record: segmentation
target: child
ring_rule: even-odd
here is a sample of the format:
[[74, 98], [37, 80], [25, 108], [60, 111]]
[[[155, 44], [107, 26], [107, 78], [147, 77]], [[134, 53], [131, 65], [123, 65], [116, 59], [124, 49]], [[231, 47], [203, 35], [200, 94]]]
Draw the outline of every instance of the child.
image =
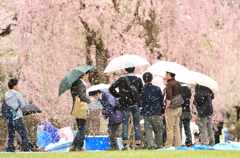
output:
[[93, 96], [100, 101], [103, 107], [102, 113], [103, 114], [98, 117], [106, 118], [104, 119], [109, 118], [108, 130], [110, 141], [110, 143], [111, 147], [106, 151], [119, 150], [119, 148], [117, 142], [116, 133], [122, 121], [122, 115], [120, 109], [119, 111], [119, 106], [118, 99], [112, 96], [110, 92], [107, 90], [102, 90], [102, 92], [99, 90], [98, 90], [96, 91], [89, 92], [89, 95]]
[[[145, 84], [143, 87], [142, 104], [142, 114], [144, 118], [144, 125], [146, 133], [147, 141], [148, 145], [148, 149], [151, 150], [162, 148], [163, 145], [162, 134], [163, 123], [161, 115], [162, 115], [161, 111], [163, 108], [163, 98], [161, 89], [157, 86], [153, 85], [152, 84], [153, 75], [149, 72], [147, 72], [143, 74], [143, 82], [144, 80]], [[155, 142], [154, 140], [152, 132], [154, 131], [155, 137]], [[156, 141], [156, 147], [155, 145], [154, 141], [155, 143]]]

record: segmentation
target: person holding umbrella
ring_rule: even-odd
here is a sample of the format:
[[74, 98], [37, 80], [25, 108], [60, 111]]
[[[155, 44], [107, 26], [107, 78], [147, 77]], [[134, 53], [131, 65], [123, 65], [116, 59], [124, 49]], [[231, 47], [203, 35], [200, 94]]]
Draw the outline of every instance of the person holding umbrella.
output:
[[[131, 112], [132, 114], [133, 119], [135, 134], [135, 144], [136, 142], [135, 150], [139, 150], [140, 148], [141, 139], [140, 118], [140, 105], [137, 105], [137, 102], [141, 102], [141, 100], [140, 96], [142, 93], [142, 88], [143, 86], [141, 78], [138, 77], [133, 74], [135, 69], [134, 64], [130, 63], [126, 63], [125, 66], [125, 71], [127, 72], [127, 76], [121, 77], [114, 83], [110, 86], [109, 90], [112, 95], [117, 98], [119, 98], [120, 107], [122, 112], [122, 137], [123, 149], [121, 150], [128, 150], [129, 146], [128, 135], [128, 123]], [[136, 90], [139, 95], [139, 98], [135, 98], [130, 89], [131, 85], [135, 86]], [[118, 88], [119, 92], [116, 91], [116, 88]]]
[[[73, 106], [75, 102], [75, 97], [78, 96], [79, 96], [80, 99], [85, 102], [90, 103], [91, 101], [95, 101], [95, 98], [91, 97], [86, 97], [86, 83], [88, 80], [89, 75], [90, 71], [87, 71], [84, 73], [79, 77], [77, 79], [72, 85], [71, 88], [71, 93], [73, 100]], [[69, 151], [86, 151], [83, 149], [85, 136], [87, 123], [87, 119], [80, 119], [76, 118], [77, 128], [78, 126], [78, 131], [73, 141], [72, 146], [71, 146]]]
[[[215, 144], [214, 133], [213, 135], [212, 124], [212, 117], [213, 111], [212, 100], [214, 99], [214, 95], [212, 91], [207, 87], [197, 84], [195, 87], [195, 92], [193, 104], [196, 106], [197, 110], [197, 123], [199, 127], [200, 132], [201, 144], [202, 145], [208, 145], [212, 146]], [[207, 140], [207, 138], [209, 140], [209, 144]]]
[[173, 136], [174, 138], [174, 147], [180, 147], [181, 145], [181, 139], [179, 123], [180, 123], [180, 117], [182, 114], [182, 110], [181, 106], [179, 106], [175, 108], [174, 109], [170, 107], [171, 101], [173, 97], [179, 94], [183, 94], [181, 85], [180, 84], [180, 83], [175, 80], [175, 74], [170, 72], [166, 72], [165, 78], [166, 77], [168, 83], [166, 86], [166, 107], [165, 114], [166, 120], [167, 140], [165, 143], [165, 148], [167, 148], [172, 147], [173, 143]]

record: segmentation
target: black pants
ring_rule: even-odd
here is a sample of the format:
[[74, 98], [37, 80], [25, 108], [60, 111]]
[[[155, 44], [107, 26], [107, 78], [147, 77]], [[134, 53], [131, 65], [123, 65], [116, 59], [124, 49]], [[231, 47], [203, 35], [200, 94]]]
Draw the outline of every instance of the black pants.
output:
[[77, 148], [82, 148], [84, 145], [85, 135], [86, 133], [87, 119], [76, 119], [77, 127], [78, 127], [78, 131], [73, 141], [72, 147], [73, 146]]
[[117, 140], [116, 135], [116, 133], [121, 123], [122, 122], [117, 123], [112, 125], [108, 124], [108, 130], [110, 142], [111, 147], [117, 147], [118, 148]]
[[182, 124], [184, 127], [186, 138], [185, 145], [188, 146], [192, 146], [192, 137], [190, 128], [190, 124], [191, 116], [190, 112], [182, 112], [182, 116], [180, 118], [180, 131], [182, 136]]

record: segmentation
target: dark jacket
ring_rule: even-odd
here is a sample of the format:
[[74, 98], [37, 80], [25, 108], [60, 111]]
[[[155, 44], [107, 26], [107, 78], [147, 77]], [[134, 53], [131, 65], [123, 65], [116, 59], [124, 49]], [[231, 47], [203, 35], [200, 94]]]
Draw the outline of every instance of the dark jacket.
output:
[[166, 86], [166, 100], [170, 100], [175, 96], [179, 94], [182, 94], [183, 96], [182, 87], [179, 82], [174, 79], [171, 79], [167, 81], [168, 83]]
[[73, 83], [71, 89], [71, 93], [73, 100], [73, 106], [75, 102], [75, 97], [78, 96], [79, 96], [81, 100], [85, 102], [90, 103], [90, 98], [89, 100], [86, 96], [86, 87], [83, 82], [79, 79]]
[[[112, 95], [117, 98], [119, 98], [119, 101], [121, 109], [123, 109], [130, 106], [135, 105], [137, 105], [136, 101], [133, 99], [133, 95], [130, 93], [128, 84], [127, 83], [125, 76], [124, 77], [120, 77], [115, 83], [110, 86], [109, 90]], [[138, 77], [134, 75], [130, 76], [131, 75], [127, 75], [127, 76], [129, 80], [130, 84], [134, 85], [138, 90], [140, 95], [142, 94], [142, 86], [143, 88], [142, 80]], [[119, 92], [118, 92], [114, 89], [118, 88], [119, 90]]]
[[189, 88], [186, 86], [182, 86], [183, 96], [184, 104], [182, 106], [182, 112], [190, 112], [190, 100], [192, 95], [191, 92], [190, 88]]
[[144, 116], [148, 116], [157, 115], [161, 116], [161, 115], [163, 112], [163, 105], [164, 107], [163, 101], [163, 97], [161, 89], [157, 86], [150, 84], [145, 84], [143, 87], [143, 93], [141, 97], [142, 103], [142, 115]]
[[211, 116], [213, 112], [212, 100], [214, 99], [214, 95], [212, 91], [208, 88], [203, 86], [201, 86], [197, 84], [195, 88], [194, 102], [193, 100], [194, 106], [195, 104], [198, 112], [198, 115], [201, 117]]
[[106, 115], [104, 116], [109, 117], [109, 124], [112, 125], [117, 123], [122, 122], [122, 115], [120, 109], [119, 111], [119, 106], [118, 99], [116, 98], [112, 95], [111, 94], [108, 90], [104, 90], [103, 92], [102, 90], [102, 98], [98, 100], [101, 102], [101, 103], [103, 107], [102, 114], [102, 115]]

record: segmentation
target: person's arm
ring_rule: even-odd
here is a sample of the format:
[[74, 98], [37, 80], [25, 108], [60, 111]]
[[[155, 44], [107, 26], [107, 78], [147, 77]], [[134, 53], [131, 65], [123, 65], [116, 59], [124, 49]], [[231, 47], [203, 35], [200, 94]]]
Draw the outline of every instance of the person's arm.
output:
[[138, 88], [140, 96], [143, 94], [143, 84], [141, 79], [139, 77], [139, 88]]
[[109, 91], [114, 97], [119, 98], [120, 96], [120, 95], [116, 90], [117, 87], [118, 89], [119, 85], [119, 81], [120, 79], [117, 80], [117, 81], [110, 86]]
[[173, 90], [172, 86], [168, 83], [166, 86], [166, 108], [167, 110], [170, 106], [171, 100], [173, 97], [172, 92], [173, 94], [172, 88]]
[[22, 108], [26, 105], [25, 104], [24, 100], [21, 94], [19, 93], [17, 97], [18, 103], [20, 104], [20, 108]]
[[86, 89], [85, 85], [81, 82], [81, 83], [77, 85], [77, 90], [80, 92], [78, 94], [80, 95], [78, 95], [81, 100], [85, 102], [90, 103], [91, 102], [89, 98], [86, 97]]
[[158, 86], [158, 91], [159, 95], [158, 99], [160, 103], [161, 110], [161, 114], [164, 114], [165, 112], [164, 113], [165, 109], [163, 101], [163, 98], [164, 100], [163, 95], [161, 90]]

